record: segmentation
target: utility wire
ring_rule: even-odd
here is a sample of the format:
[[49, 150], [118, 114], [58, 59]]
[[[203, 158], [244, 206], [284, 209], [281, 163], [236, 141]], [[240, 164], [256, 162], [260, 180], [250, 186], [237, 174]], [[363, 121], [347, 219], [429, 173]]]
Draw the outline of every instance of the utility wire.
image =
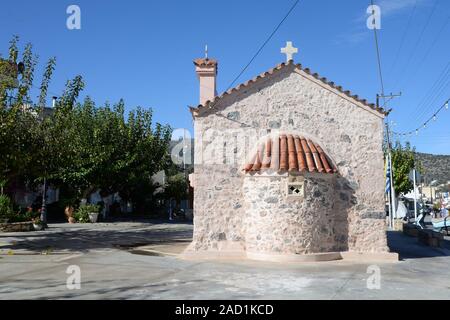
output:
[[409, 54], [407, 62], [404, 66], [400, 75], [401, 78], [396, 83], [398, 84], [397, 87], [398, 88], [402, 87], [399, 85], [404, 82], [403, 81], [405, 76], [405, 72], [410, 64], [413, 57], [414, 56], [426, 30], [436, 9], [438, 2], [437, 0], [434, 0], [434, 5], [430, 13], [424, 26], [423, 27], [419, 36], [410, 55]]
[[[445, 84], [448, 79], [450, 75], [450, 61], [449, 61], [433, 85], [428, 92], [421, 101], [417, 107], [418, 112], [417, 112], [415, 118], [414, 116], [414, 121], [418, 121], [430, 110], [433, 103], [442, 93], [443, 88], [447, 86]], [[409, 113], [412, 115], [413, 113]]]
[[[280, 21], [272, 32], [252, 57], [250, 60], [233, 80], [230, 84], [225, 91], [225, 92], [229, 90], [234, 84], [242, 75], [256, 58], [267, 44], [272, 38], [281, 26], [298, 4], [301, 0], [296, 0], [295, 2], [290, 8], [281, 21]], [[230, 120], [219, 112], [217, 111], [213, 113], [224, 118], [225, 119]], [[216, 103], [212, 102], [209, 107], [213, 108], [215, 104]], [[235, 121], [237, 120], [233, 120], [231, 121]]]
[[[373, 28], [374, 32], [374, 36], [376, 48], [377, 62], [378, 66], [378, 70], [381, 88], [381, 94], [385, 103], [383, 104], [387, 104], [386, 103], [384, 92], [384, 83], [383, 79], [381, 62], [379, 45], [377, 32], [377, 28], [375, 27]], [[374, 6], [374, 2], [375, 1], [371, 0], [371, 5]], [[373, 14], [375, 13], [374, 11]]]
[[295, 8], [301, 0], [296, 0], [287, 13], [276, 27], [269, 36], [259, 48], [250, 60], [240, 72], [234, 79], [225, 91], [228, 91], [247, 69], [267, 44], [272, 38], [284, 22]]
[[[447, 16], [443, 24], [439, 30], [424, 56], [415, 64], [416, 68], [413, 68], [413, 74], [407, 78], [415, 82], [417, 82], [416, 76], [419, 70], [424, 67], [424, 62], [428, 57], [432, 50], [435, 46], [442, 34], [449, 24], [450, 20], [450, 16]], [[426, 108], [426, 97], [432, 98], [436, 93], [432, 91], [434, 87], [436, 90], [439, 82], [445, 81], [446, 75], [441, 75], [442, 78], [438, 78], [437, 82], [433, 86], [428, 95], [424, 97], [420, 104], [417, 107], [417, 113], [413, 112], [409, 113], [410, 120], [415, 115], [414, 121], [419, 120], [429, 109], [439, 97], [439, 95], [435, 96], [434, 100], [428, 103], [429, 108]], [[445, 68], [442, 74], [445, 74]], [[450, 66], [450, 62], [447, 66]], [[422, 108], [420, 107], [425, 106]]]
[[[444, 69], [438, 78], [430, 89], [416, 109], [422, 109], [418, 116], [415, 117], [415, 121], [418, 121], [427, 114], [427, 113], [435, 103], [439, 97], [441, 97], [445, 90], [450, 84], [450, 78], [446, 80], [450, 74], [450, 61]], [[393, 133], [400, 137], [405, 136], [409, 136], [415, 133], [418, 135], [420, 129], [426, 129], [431, 121], [437, 120], [437, 116], [444, 108], [448, 110], [449, 104], [449, 98], [444, 104], [437, 109], [422, 125], [413, 130], [406, 132], [401, 133], [397, 132]]]
[[408, 20], [407, 25], [404, 31], [401, 39], [400, 44], [397, 50], [394, 61], [393, 62], [390, 69], [390, 74], [391, 74], [398, 60], [400, 52], [403, 47], [406, 37], [411, 25], [412, 19], [415, 13], [417, 6], [417, 1], [419, 0], [415, 0], [414, 6], [411, 12]]
[[413, 74], [406, 79], [409, 79], [416, 80], [415, 76], [420, 69], [424, 66], [424, 62], [428, 57], [432, 50], [435, 46], [443, 32], [446, 28], [448, 25], [450, 21], [450, 16], [448, 16], [444, 23], [437, 34], [432, 43], [423, 57], [416, 63], [415, 64], [416, 68], [413, 68]]

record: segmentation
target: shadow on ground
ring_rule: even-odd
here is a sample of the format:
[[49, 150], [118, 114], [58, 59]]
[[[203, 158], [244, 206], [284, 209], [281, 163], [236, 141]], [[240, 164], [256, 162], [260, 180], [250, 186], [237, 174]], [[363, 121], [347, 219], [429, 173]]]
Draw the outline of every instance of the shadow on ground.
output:
[[47, 251], [86, 252], [90, 250], [114, 248], [126, 249], [138, 246], [168, 242], [180, 241], [192, 238], [192, 223], [166, 223], [158, 221], [141, 221], [136, 225], [124, 225], [120, 224], [108, 225], [103, 226], [102, 224], [91, 225], [87, 224], [67, 227], [67, 224], [55, 224], [45, 231], [36, 232], [0, 234], [0, 243], [2, 239], [9, 240], [1, 249], [14, 251], [23, 250], [33, 253], [41, 253]]
[[450, 251], [450, 242], [448, 239], [444, 240], [441, 248], [435, 248], [424, 245], [419, 243], [416, 237], [408, 236], [399, 231], [387, 231], [388, 246], [391, 251], [399, 254], [400, 260], [404, 260], [422, 258], [429, 258], [434, 257], [449, 256]]

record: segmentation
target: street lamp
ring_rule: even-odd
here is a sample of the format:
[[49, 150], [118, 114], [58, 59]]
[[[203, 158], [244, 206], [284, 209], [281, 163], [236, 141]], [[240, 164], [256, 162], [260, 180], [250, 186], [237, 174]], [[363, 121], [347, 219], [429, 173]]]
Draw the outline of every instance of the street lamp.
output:
[[[431, 203], [434, 208], [433, 193], [433, 186], [436, 186], [438, 182], [437, 180], [434, 180], [430, 182], [430, 189]], [[433, 215], [434, 217], [434, 213], [433, 211]]]
[[47, 182], [46, 178], [44, 178], [43, 185], [42, 198], [42, 202], [40, 218], [43, 226], [45, 228], [47, 228], [47, 223], [46, 204], [46, 198]]

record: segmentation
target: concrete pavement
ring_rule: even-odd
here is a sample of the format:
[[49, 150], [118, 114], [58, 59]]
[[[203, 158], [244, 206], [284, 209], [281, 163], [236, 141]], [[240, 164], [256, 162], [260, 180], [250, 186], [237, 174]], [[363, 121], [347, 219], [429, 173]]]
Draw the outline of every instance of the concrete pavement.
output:
[[[417, 244], [415, 239], [393, 232], [389, 233], [389, 242], [392, 249], [400, 253], [402, 259], [399, 263], [378, 264], [381, 277], [380, 289], [368, 289], [367, 282], [370, 275], [367, 264], [353, 264], [342, 261], [296, 264], [269, 263], [247, 260], [222, 262], [208, 261], [187, 261], [178, 259], [175, 255], [185, 246], [192, 233], [192, 225], [145, 222], [124, 222], [81, 225], [51, 225], [49, 231], [20, 234], [0, 234], [0, 299], [450, 299], [450, 248], [434, 249]], [[75, 264], [81, 268], [81, 289], [70, 290], [66, 288], [67, 267]], [[148, 248], [152, 249], [146, 254], [140, 254], [139, 248]]]

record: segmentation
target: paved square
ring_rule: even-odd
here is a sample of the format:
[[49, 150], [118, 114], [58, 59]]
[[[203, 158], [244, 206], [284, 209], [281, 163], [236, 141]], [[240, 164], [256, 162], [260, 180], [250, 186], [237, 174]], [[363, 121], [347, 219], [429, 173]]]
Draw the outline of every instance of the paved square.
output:
[[[380, 289], [367, 289], [367, 279], [372, 275], [367, 273], [369, 264], [354, 264], [343, 261], [296, 264], [269, 263], [247, 260], [221, 262], [213, 261], [186, 261], [175, 257], [187, 244], [192, 234], [192, 224], [143, 222], [104, 223], [83, 225], [53, 224], [47, 231], [26, 233], [0, 234], [0, 299], [446, 299], [450, 298], [450, 251], [447, 243], [446, 248], [434, 249], [417, 244], [415, 239], [396, 233], [389, 233], [390, 248], [400, 253], [402, 260], [397, 263], [379, 264], [381, 275]], [[66, 284], [68, 275], [66, 271], [69, 265], [78, 265], [81, 270], [81, 290], [68, 290]]]

